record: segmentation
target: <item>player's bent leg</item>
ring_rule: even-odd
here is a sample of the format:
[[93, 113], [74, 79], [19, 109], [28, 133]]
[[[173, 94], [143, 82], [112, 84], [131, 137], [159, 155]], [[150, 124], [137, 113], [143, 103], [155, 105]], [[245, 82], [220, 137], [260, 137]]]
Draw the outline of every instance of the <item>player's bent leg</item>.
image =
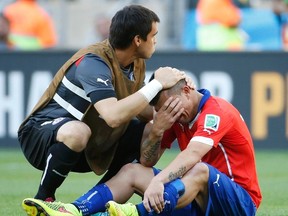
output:
[[91, 135], [91, 130], [88, 125], [80, 121], [73, 120], [66, 123], [61, 126], [57, 132], [57, 136], [56, 137], [57, 141], [64, 143], [64, 144], [72, 150], [76, 152], [80, 152], [84, 150]]
[[66, 204], [59, 202], [47, 202], [40, 200], [32, 198], [27, 198], [23, 200], [22, 205], [23, 208], [26, 212], [28, 216], [82, 216], [82, 213], [78, 211], [78, 210], [74, 205], [70, 204]]
[[208, 167], [205, 163], [199, 162], [182, 177], [181, 180], [184, 183], [185, 187], [185, 192], [183, 196], [179, 199], [177, 204], [177, 208], [182, 208], [186, 206], [194, 200], [196, 200], [197, 204], [201, 207], [202, 211], [205, 212], [208, 200], [208, 187], [207, 183], [209, 178], [209, 171]]
[[252, 216], [256, 214], [256, 207], [247, 191], [242, 187], [238, 184], [232, 180], [226, 175], [222, 173], [217, 169], [213, 166], [207, 165], [209, 169], [209, 179], [208, 183], [209, 191], [209, 198], [207, 207], [206, 214], [221, 215], [233, 215], [238, 216], [236, 215], [242, 216], [246, 215], [248, 216]]
[[[135, 190], [139, 195], [141, 194], [142, 195], [149, 184], [151, 180], [154, 176], [153, 169], [151, 168], [145, 167], [140, 164], [136, 163], [131, 163], [123, 166], [119, 172], [112, 178], [108, 181], [107, 180], [106, 184], [110, 189], [113, 193], [113, 200], [118, 202], [119, 203], [124, 203], [128, 201], [131, 196], [135, 193]], [[121, 187], [118, 186], [121, 185]]]

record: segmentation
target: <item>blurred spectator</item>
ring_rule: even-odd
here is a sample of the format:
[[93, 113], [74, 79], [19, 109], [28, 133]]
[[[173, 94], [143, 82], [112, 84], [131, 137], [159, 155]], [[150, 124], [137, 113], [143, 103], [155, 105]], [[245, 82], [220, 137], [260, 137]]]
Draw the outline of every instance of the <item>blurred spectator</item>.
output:
[[194, 9], [196, 9], [198, 1], [199, 0], [190, 0], [187, 2], [187, 6], [189, 10]]
[[244, 8], [251, 7], [250, 2], [250, 0], [233, 0], [233, 3], [239, 8]]
[[96, 16], [94, 21], [93, 24], [92, 29], [89, 29], [89, 31], [87, 34], [86, 44], [89, 45], [96, 42], [100, 42], [108, 38], [109, 34], [110, 25], [111, 23], [111, 19], [108, 15], [104, 14], [100, 14]]
[[51, 18], [48, 14], [37, 2], [37, 0], [17, 0], [17, 1], [8, 5], [4, 9], [4, 13], [10, 21], [11, 26], [11, 39], [16, 46], [20, 49], [27, 50], [35, 50], [54, 47], [56, 44], [56, 32], [54, 28], [54, 24]]
[[183, 49], [188, 50], [195, 50], [196, 48], [196, 30], [198, 25], [196, 21], [196, 9], [198, 1], [199, 0], [188, 0], [186, 3], [186, 7], [187, 11], [185, 11], [185, 13], [183, 25], [183, 31], [181, 37], [181, 45]]
[[0, 50], [12, 50], [14, 47], [13, 43], [10, 41], [9, 37], [10, 29], [10, 25], [9, 21], [6, 16], [2, 13], [0, 13]]
[[196, 9], [197, 15], [198, 27], [196, 35], [196, 48], [199, 50], [242, 50], [245, 46], [245, 37], [239, 26], [241, 22], [241, 16], [240, 9], [235, 5], [234, 5], [232, 0], [199, 0]]
[[288, 0], [275, 0], [272, 2], [273, 12], [275, 13], [276, 17], [281, 29], [281, 34], [280, 36], [282, 41], [283, 47], [283, 49], [288, 50]]
[[96, 18], [95, 29], [98, 36], [98, 41], [101, 41], [107, 39], [109, 35], [109, 32], [111, 21], [110, 17], [108, 17], [104, 15], [105, 16], [99, 16]]

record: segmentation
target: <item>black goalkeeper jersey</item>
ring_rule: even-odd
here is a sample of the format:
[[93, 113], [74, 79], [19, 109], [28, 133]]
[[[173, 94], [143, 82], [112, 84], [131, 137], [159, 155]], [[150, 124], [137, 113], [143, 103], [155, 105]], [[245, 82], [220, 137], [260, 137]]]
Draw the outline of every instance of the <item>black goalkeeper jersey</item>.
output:
[[[92, 102], [94, 104], [99, 101], [111, 97], [117, 97], [111, 81], [112, 79], [112, 72], [105, 62], [99, 57], [93, 54], [87, 54], [71, 65], [64, 77], [53, 98], [47, 106], [43, 109], [34, 114], [33, 118], [39, 120], [42, 118], [54, 119], [60, 117], [71, 117], [80, 120], [83, 116], [85, 111]], [[128, 69], [126, 68], [122, 69], [129, 79], [133, 79], [133, 64]]]

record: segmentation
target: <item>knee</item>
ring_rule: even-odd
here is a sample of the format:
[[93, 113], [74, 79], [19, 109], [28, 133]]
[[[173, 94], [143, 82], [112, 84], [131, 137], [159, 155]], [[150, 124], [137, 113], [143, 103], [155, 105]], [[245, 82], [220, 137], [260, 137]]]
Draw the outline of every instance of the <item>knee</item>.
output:
[[89, 127], [89, 126], [82, 122], [71, 122], [70, 125], [67, 125], [60, 129], [59, 128], [59, 132], [57, 136], [61, 142], [65, 143], [69, 148], [77, 152], [79, 152], [83, 151], [86, 147], [89, 139], [91, 135], [91, 131]]
[[74, 138], [73, 143], [76, 152], [77, 151], [83, 151], [86, 147], [89, 139], [91, 135], [91, 131], [89, 127], [86, 124], [82, 124], [81, 127], [77, 127], [73, 132], [72, 130], [70, 136]]
[[134, 178], [134, 177], [136, 174], [137, 170], [137, 166], [138, 164], [133, 163], [129, 163], [127, 164], [126, 164], [121, 168], [120, 173], [121, 173], [130, 178]]
[[137, 182], [138, 180], [138, 178], [142, 177], [143, 173], [141, 165], [137, 163], [128, 163], [123, 166], [119, 172], [119, 176], [120, 175], [124, 177], [132, 183], [133, 182]]
[[190, 170], [189, 174], [189, 176], [190, 174], [193, 179], [198, 179], [198, 181], [205, 182], [207, 182], [209, 177], [209, 169], [207, 165], [204, 163], [200, 162], [198, 163]]

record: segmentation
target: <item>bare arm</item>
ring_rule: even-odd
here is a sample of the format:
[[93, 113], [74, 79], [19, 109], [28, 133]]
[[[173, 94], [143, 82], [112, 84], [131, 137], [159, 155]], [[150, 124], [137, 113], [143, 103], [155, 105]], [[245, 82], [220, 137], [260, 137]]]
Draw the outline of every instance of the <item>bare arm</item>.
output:
[[141, 153], [140, 162], [143, 166], [150, 167], [154, 166], [158, 161], [162, 155], [164, 153], [165, 149], [161, 148], [161, 137], [155, 136], [151, 133], [150, 133], [148, 138], [143, 141], [141, 148]]
[[[161, 212], [163, 208], [164, 204], [163, 196], [164, 190], [164, 184], [173, 180], [179, 177], [181, 177], [197, 163], [201, 160], [201, 158], [213, 147], [206, 144], [198, 142], [191, 141], [186, 149], [180, 153], [178, 155], [169, 165], [156, 176], [152, 179], [149, 185], [144, 194], [143, 204], [144, 204], [147, 211], [150, 211], [150, 205], [153, 206], [156, 212]], [[161, 206], [158, 205], [161, 204]]]
[[156, 176], [153, 180], [162, 182], [164, 184], [184, 175], [187, 171], [191, 169], [195, 164], [199, 162], [204, 155], [213, 147], [211, 146], [203, 143], [192, 141], [190, 143], [184, 151], [180, 152], [174, 160], [163, 170]]
[[[110, 127], [117, 127], [123, 123], [127, 122], [137, 115], [147, 107], [150, 102], [144, 94], [140, 90], [125, 98], [118, 100], [115, 98], [109, 98], [96, 102], [94, 106], [101, 116], [106, 122]], [[173, 69], [169, 67], [165, 67], [163, 68], [159, 68], [155, 73], [155, 79], [159, 81], [164, 89], [172, 86], [182, 79], [185, 78], [185, 74], [176, 69]]]
[[141, 120], [142, 121], [143, 121], [147, 122], [152, 120], [153, 118], [153, 107], [149, 105], [144, 109], [144, 110], [140, 112], [141, 113], [137, 115], [137, 118]]
[[174, 99], [170, 97], [159, 110], [154, 116], [153, 125], [150, 133], [146, 140], [142, 144], [141, 149], [141, 153], [140, 162], [145, 166], [154, 166], [158, 161], [165, 149], [161, 149], [161, 140], [163, 135], [165, 131], [171, 127], [179, 117], [183, 111], [183, 108], [181, 108], [181, 102], [178, 98]]
[[148, 101], [146, 99], [141, 93], [137, 92], [121, 100], [117, 100], [117, 98], [108, 98], [100, 101], [95, 104], [94, 106], [101, 116], [106, 122], [109, 126], [113, 128], [117, 127], [123, 123], [129, 121], [134, 117], [140, 113], [148, 105]]

